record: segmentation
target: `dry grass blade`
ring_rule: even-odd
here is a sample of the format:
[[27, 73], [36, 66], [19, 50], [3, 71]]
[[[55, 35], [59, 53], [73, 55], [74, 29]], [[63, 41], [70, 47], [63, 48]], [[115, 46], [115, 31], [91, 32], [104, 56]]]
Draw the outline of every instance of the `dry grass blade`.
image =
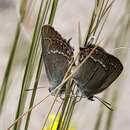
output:
[[[43, 18], [40, 17], [42, 12], [44, 2], [43, 4], [43, 0], [41, 2], [41, 3], [37, 18], [36, 26], [35, 27], [33, 36], [31, 45], [29, 53], [27, 62], [24, 75], [21, 88], [20, 96], [19, 100], [16, 114], [15, 119], [16, 120], [19, 116], [20, 115], [23, 113], [27, 97], [27, 93], [25, 93], [24, 89], [26, 89], [30, 86], [32, 77], [34, 73], [35, 68], [34, 65], [36, 64], [36, 60], [38, 49], [38, 41], [39, 37], [38, 39], [39, 36], [41, 23], [40, 22], [42, 21], [39, 21]], [[14, 125], [14, 130], [16, 129], [19, 130], [20, 128], [21, 122], [19, 122]]]
[[[58, 2], [58, 0], [51, 1], [51, 0], [50, 1], [46, 1], [45, 6], [44, 10], [43, 8], [43, 13], [41, 17], [42, 18], [43, 18], [40, 23], [43, 23], [44, 24], [46, 20], [47, 22], [47, 16], [50, 9], [51, 6], [51, 11], [48, 22], [50, 24], [53, 24], [51, 23], [50, 22], [51, 19], [51, 22], [55, 21], [54, 20], [54, 18]], [[41, 54], [38, 67], [35, 81], [34, 88], [31, 99], [29, 108], [31, 108], [33, 105], [36, 93], [38, 82], [40, 77], [43, 64], [43, 61], [42, 54], [41, 52], [40, 56]], [[30, 118], [31, 112], [29, 112], [26, 120], [25, 129], [28, 129], [29, 122]], [[40, 35], [39, 37], [39, 41], [38, 42], [40, 41]], [[52, 7], [51, 5], [52, 3]]]
[[20, 13], [20, 19], [19, 17], [18, 21], [15, 34], [13, 43], [11, 44], [13, 44], [9, 58], [6, 69], [2, 83], [0, 90], [0, 113], [2, 112], [3, 104], [4, 106], [5, 98], [7, 93], [10, 88], [8, 84], [9, 81], [11, 77], [10, 78], [12, 67], [13, 67], [13, 63], [15, 59], [16, 50], [19, 43], [19, 39], [21, 30], [21, 24], [23, 21], [27, 12], [27, 0], [22, 0], [20, 6], [19, 12], [17, 13]]
[[47, 95], [44, 99], [43, 99], [33, 106], [27, 111], [21, 115], [9, 126], [7, 130], [9, 130], [20, 120], [31, 111], [44, 101], [52, 94]]
[[61, 90], [57, 91], [55, 98], [50, 108], [46, 118], [43, 124], [42, 130], [43, 129], [44, 129], [46, 125], [48, 118], [51, 112], [56, 101], [58, 97], [60, 91]]
[[63, 100], [59, 107], [56, 114], [51, 126], [51, 130], [52, 130], [57, 117], [63, 104]]
[[[105, 0], [105, 1], [100, 0], [100, 1], [95, 2], [98, 4], [95, 4], [95, 7], [93, 11], [91, 21], [89, 25], [88, 32], [87, 30], [87, 35], [85, 41], [85, 45], [84, 43], [85, 47], [88, 42], [88, 39], [93, 36], [95, 36], [95, 35], [98, 30], [100, 24], [103, 20], [104, 18], [104, 16], [106, 20], [107, 19], [108, 15], [115, 0], [113, 0], [113, 1], [109, 3], [109, 0]], [[104, 21], [103, 24], [102, 23], [101, 28], [96, 39], [98, 39], [101, 31], [102, 31], [102, 29], [106, 21], [105, 19]]]

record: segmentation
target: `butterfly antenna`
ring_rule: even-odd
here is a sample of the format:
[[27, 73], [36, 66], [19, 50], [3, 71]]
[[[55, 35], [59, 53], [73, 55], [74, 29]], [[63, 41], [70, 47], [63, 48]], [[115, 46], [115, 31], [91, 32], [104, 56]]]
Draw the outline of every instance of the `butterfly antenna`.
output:
[[113, 111], [112, 107], [111, 109], [111, 104], [100, 98], [96, 96], [94, 96], [92, 97], [97, 99], [110, 110]]
[[85, 42], [84, 47], [86, 47], [93, 44], [94, 42], [95, 44], [95, 36], [92, 36], [88, 39], [89, 40]]
[[90, 39], [88, 41], [87, 45], [90, 45], [94, 43], [95, 37], [96, 36], [94, 36], [90, 37]]
[[72, 37], [68, 39], [67, 41], [68, 45], [72, 39]]

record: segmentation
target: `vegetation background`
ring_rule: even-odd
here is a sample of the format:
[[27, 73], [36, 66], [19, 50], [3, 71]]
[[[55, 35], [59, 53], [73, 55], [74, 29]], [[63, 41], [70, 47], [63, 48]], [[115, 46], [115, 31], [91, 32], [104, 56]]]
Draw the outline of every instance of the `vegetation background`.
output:
[[[98, 95], [101, 97], [105, 96], [105, 100], [106, 100], [112, 104], [114, 108], [114, 112], [111, 112], [101, 104], [97, 101], [91, 102], [86, 99], [84, 99], [77, 104], [75, 108], [72, 120], [77, 128], [77, 130], [99, 130], [130, 130], [130, 116], [129, 112], [130, 102], [130, 90], [129, 86], [130, 82], [130, 76], [129, 72], [130, 60], [129, 61], [130, 53], [130, 43], [129, 45], [130, 37], [130, 0], [121, 1], [123, 0], [116, 0], [111, 10], [109, 18], [107, 20], [104, 28], [100, 38], [104, 41], [101, 45], [109, 52], [117, 56], [122, 62], [124, 66], [124, 70], [120, 77], [113, 83], [109, 89]], [[39, 9], [41, 0], [28, 0], [27, 5], [28, 3], [28, 14], [26, 14], [23, 22], [22, 20], [20, 26], [21, 28], [20, 33], [19, 44], [17, 45], [13, 63], [8, 64], [9, 58], [13, 47], [14, 36], [16, 39], [15, 33], [17, 30], [18, 24], [19, 18], [20, 20], [19, 8], [23, 0], [19, 1], [13, 0], [0, 0], [0, 75], [1, 86], [0, 89], [2, 90], [3, 83], [4, 76], [6, 77], [5, 80], [8, 80], [7, 90], [5, 97], [5, 102], [1, 104], [0, 115], [0, 130], [6, 130], [13, 121], [15, 117], [16, 112], [20, 94], [22, 81], [31, 43], [34, 27]], [[72, 36], [71, 45], [77, 49], [78, 41], [78, 24], [80, 21], [80, 25], [82, 37], [84, 37], [89, 24], [92, 11], [94, 4], [95, 0], [81, 0], [83, 1], [75, 0], [59, 0], [53, 25], [62, 35], [64, 38], [68, 39]], [[38, 130], [42, 127], [44, 118], [45, 118], [51, 103], [52, 103], [55, 98], [51, 96], [43, 103], [33, 110], [30, 121], [29, 126], [29, 130]], [[43, 66], [42, 70], [42, 74], [40, 78], [39, 86], [50, 87]], [[38, 90], [36, 95], [35, 104], [49, 93], [47, 88]], [[11, 70], [9, 80], [5, 74], [7, 65], [13, 64]], [[28, 110], [29, 101], [31, 96], [31, 92], [26, 92], [28, 93], [26, 105], [24, 111]], [[58, 101], [54, 107], [53, 113], [58, 109]], [[24, 130], [25, 119], [24, 117], [22, 124], [21, 130]], [[118, 49], [114, 51], [114, 48], [118, 48], [121, 47], [125, 47], [127, 48]], [[38, 51], [37, 56], [41, 55]], [[32, 87], [34, 82], [32, 82], [31, 85]], [[39, 50], [41, 49], [39, 44]], [[37, 66], [37, 64], [33, 64]], [[34, 79], [34, 77], [31, 78]]]

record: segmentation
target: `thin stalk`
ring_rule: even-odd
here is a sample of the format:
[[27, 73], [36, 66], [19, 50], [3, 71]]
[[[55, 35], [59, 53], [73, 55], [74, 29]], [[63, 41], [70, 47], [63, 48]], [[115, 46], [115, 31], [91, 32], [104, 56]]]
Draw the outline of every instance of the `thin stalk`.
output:
[[95, 9], [94, 9], [92, 14], [91, 19], [88, 30], [86, 34], [86, 36], [84, 44], [86, 46], [91, 33], [92, 27], [93, 27], [95, 18], [96, 18], [95, 13]]
[[[33, 64], [34, 66], [34, 61], [31, 60], [36, 58], [35, 57], [37, 52], [37, 50], [34, 54], [35, 47], [36, 49], [38, 45], [37, 40], [39, 32], [40, 29], [39, 29], [41, 25], [39, 25], [39, 20], [40, 18], [43, 5], [43, 0], [41, 1], [41, 5], [39, 11], [37, 20], [35, 28], [33, 37], [31, 46], [28, 58], [26, 67], [23, 80], [21, 91], [20, 96], [19, 102], [18, 104], [17, 111], [15, 119], [16, 119], [20, 116], [19, 115], [23, 113], [24, 108], [27, 95], [27, 93], [25, 93], [24, 89], [27, 89], [29, 87], [31, 80], [34, 69], [32, 69]], [[17, 130], [15, 129], [19, 130], [20, 128], [20, 124], [22, 123], [18, 122], [20, 123], [16, 123], [14, 127], [14, 130]]]
[[2, 85], [0, 91], [0, 114], [1, 114], [5, 99], [8, 89], [9, 89], [8, 84], [10, 76], [11, 71], [13, 64], [15, 54], [18, 43], [20, 33], [21, 29], [20, 26], [20, 22], [18, 22], [17, 25], [15, 35], [14, 41], [10, 55], [7, 65], [4, 76], [2, 83]]
[[[95, 26], [92, 31], [91, 34], [92, 32], [94, 36], [96, 32], [96, 31], [98, 28], [101, 22], [107, 13], [109, 13], [110, 9], [112, 6], [114, 2], [114, 0], [108, 5], [109, 0], [107, 0], [106, 4], [103, 2], [103, 5], [102, 3], [101, 8], [98, 15], [97, 16], [97, 20], [95, 22]], [[102, 7], [104, 6], [104, 8]], [[106, 17], [107, 17], [107, 16], [106, 15]], [[104, 5], [104, 4], [105, 4], [105, 5]]]
[[48, 23], [52, 25], [54, 20], [55, 14], [57, 8], [58, 2], [60, 0], [53, 0], [52, 8], [51, 11], [49, 21]]
[[64, 130], [65, 129], [68, 116], [68, 115], [70, 111], [72, 100], [71, 95], [70, 97], [67, 104], [65, 113], [64, 114], [63, 120], [62, 123], [62, 130]]
[[27, 0], [22, 0], [20, 6], [20, 16], [21, 16], [19, 20], [18, 18], [18, 22], [17, 25], [14, 39], [13, 44], [9, 58], [5, 72], [4, 77], [2, 83], [2, 85], [0, 91], [0, 114], [1, 114], [3, 106], [7, 92], [9, 88], [8, 84], [10, 77], [11, 72], [13, 64], [16, 51], [16, 49], [19, 43], [18, 41], [19, 41], [20, 32], [21, 30], [21, 26], [20, 26], [24, 19], [26, 12], [27, 14], [26, 8], [27, 4]]
[[74, 96], [73, 98], [73, 94], [75, 87], [75, 85], [73, 85], [72, 88], [72, 90], [69, 96], [69, 99], [67, 104], [66, 109], [63, 120], [62, 127], [63, 130], [65, 129], [68, 119], [68, 118], [72, 105], [73, 100]]
[[[94, 23], [95, 21], [95, 26], [92, 27], [92, 28], [93, 32], [92, 30], [91, 35], [96, 35], [95, 34], [95, 33], [99, 24], [98, 20], [100, 17], [101, 11], [102, 13], [103, 6], [105, 1], [100, 1], [102, 2], [99, 2], [98, 6], [96, 10], [97, 10], [96, 17]], [[101, 3], [101, 7], [100, 5]], [[100, 10], [99, 11], [99, 9], [100, 9]], [[93, 28], [94, 28], [94, 29], [93, 30]], [[92, 33], [93, 33], [94, 34], [92, 34]]]
[[[109, 0], [105, 1], [107, 2], [103, 1], [98, 1], [98, 3], [95, 7], [92, 15], [91, 22], [90, 22], [88, 31], [84, 46], [86, 46], [89, 38], [92, 34], [93, 37], [95, 35], [98, 28], [105, 15], [106, 14], [110, 11], [110, 7], [111, 9], [113, 2], [114, 4], [114, 0], [108, 5]], [[101, 28], [100, 30], [102, 30]], [[98, 36], [99, 38], [99, 35]]]
[[102, 31], [108, 17], [111, 9], [110, 7], [109, 11], [106, 16], [100, 29], [95, 41], [95, 44], [97, 42]]
[[51, 126], [51, 129], [49, 130], [53, 130], [53, 126], [55, 122], [60, 110], [63, 104], [63, 100], [59, 107], [56, 114]]
[[55, 97], [55, 98], [50, 108], [46, 118], [43, 125], [42, 129], [44, 129], [47, 122], [49, 116], [56, 101], [58, 97], [58, 95], [60, 91], [60, 89], [59, 89], [56, 94]]
[[71, 97], [73, 98], [69, 97], [71, 98], [69, 102], [68, 101], [68, 105], [64, 118], [64, 123], [62, 129], [64, 130], [68, 130], [70, 122], [73, 112], [76, 100], [76, 97]]
[[62, 109], [60, 117], [57, 128], [57, 130], [60, 130], [62, 127], [62, 122], [64, 122], [63, 118], [66, 108], [66, 107], [68, 103], [71, 91], [71, 88], [73, 84], [73, 81], [70, 85], [69, 82], [66, 87], [65, 95], [65, 99], [64, 100]]
[[36, 104], [30, 108], [30, 109], [18, 117], [7, 129], [8, 130], [9, 130], [19, 121], [26, 115], [35, 108], [48, 98], [51, 94], [48, 95]]
[[99, 14], [96, 24], [91, 33], [94, 33], [95, 34], [98, 27], [102, 20], [105, 16], [107, 13], [108, 11], [109, 13], [109, 9], [112, 7], [112, 3], [113, 4], [115, 0], [114, 0], [108, 5], [109, 0], [106, 2], [104, 9], [103, 7], [103, 11], [101, 10], [102, 13]]
[[75, 101], [76, 101], [76, 97], [75, 96], [71, 106], [70, 113], [69, 112], [68, 117], [69, 115], [68, 120], [66, 124], [66, 129], [64, 130], [68, 130], [69, 129], [70, 121], [72, 117], [73, 112], [76, 104]]
[[[38, 83], [41, 73], [43, 63], [43, 59], [41, 55], [40, 60], [37, 72], [34, 86], [34, 90], [32, 94], [31, 101], [30, 102], [29, 109], [33, 106], [36, 93], [36, 88], [37, 90]], [[24, 130], [27, 130], [28, 128], [29, 123], [31, 114], [31, 111], [30, 111], [27, 116], [26, 122]]]
[[[42, 54], [39, 55], [41, 55], [39, 65], [37, 71], [37, 73], [34, 86], [34, 88], [33, 86], [34, 90], [32, 94], [29, 108], [31, 108], [33, 106], [36, 93], [38, 82], [40, 77], [43, 64]], [[47, 17], [47, 16], [51, 2], [49, 1], [47, 1], [45, 5], [45, 9], [44, 7], [42, 18], [43, 16], [43, 23], [44, 23]], [[31, 112], [29, 112], [26, 120], [25, 129], [26, 130], [28, 129], [29, 122], [30, 118]], [[39, 43], [40, 40], [40, 36], [38, 41]]]
[[108, 13], [109, 7], [110, 9], [113, 4], [114, 4], [115, 0], [113, 0], [106, 8], [106, 10], [105, 8], [101, 16], [101, 17], [105, 17], [104, 16], [106, 13], [107, 11]]

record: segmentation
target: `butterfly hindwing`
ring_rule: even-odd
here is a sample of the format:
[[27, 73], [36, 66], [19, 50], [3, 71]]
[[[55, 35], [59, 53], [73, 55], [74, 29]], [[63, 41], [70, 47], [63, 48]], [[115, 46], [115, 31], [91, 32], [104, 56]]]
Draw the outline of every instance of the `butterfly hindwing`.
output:
[[[100, 47], [97, 47], [94, 51], [92, 55], [87, 59], [76, 73], [74, 77], [74, 79], [77, 85], [82, 92], [82, 93], [88, 97], [93, 96], [93, 95], [101, 92], [105, 89], [109, 87], [112, 82], [119, 76], [123, 69], [123, 67], [121, 63], [117, 58], [112, 55], [111, 55], [105, 51], [105, 50]], [[94, 45], [89, 45], [88, 47], [82, 48], [81, 47], [80, 53], [80, 57], [79, 61], [82, 62], [85, 58], [85, 57], [89, 55], [89, 54], [92, 50], [94, 47]]]
[[110, 86], [112, 82], [116, 80], [117, 78], [121, 73], [123, 69], [123, 67], [120, 61], [119, 62], [119, 58], [118, 60], [115, 56], [108, 54], [108, 63], [109, 61], [108, 68], [108, 75], [106, 79], [104, 81], [102, 85], [99, 89], [95, 90], [95, 93], [98, 93], [102, 91], [106, 88]]

